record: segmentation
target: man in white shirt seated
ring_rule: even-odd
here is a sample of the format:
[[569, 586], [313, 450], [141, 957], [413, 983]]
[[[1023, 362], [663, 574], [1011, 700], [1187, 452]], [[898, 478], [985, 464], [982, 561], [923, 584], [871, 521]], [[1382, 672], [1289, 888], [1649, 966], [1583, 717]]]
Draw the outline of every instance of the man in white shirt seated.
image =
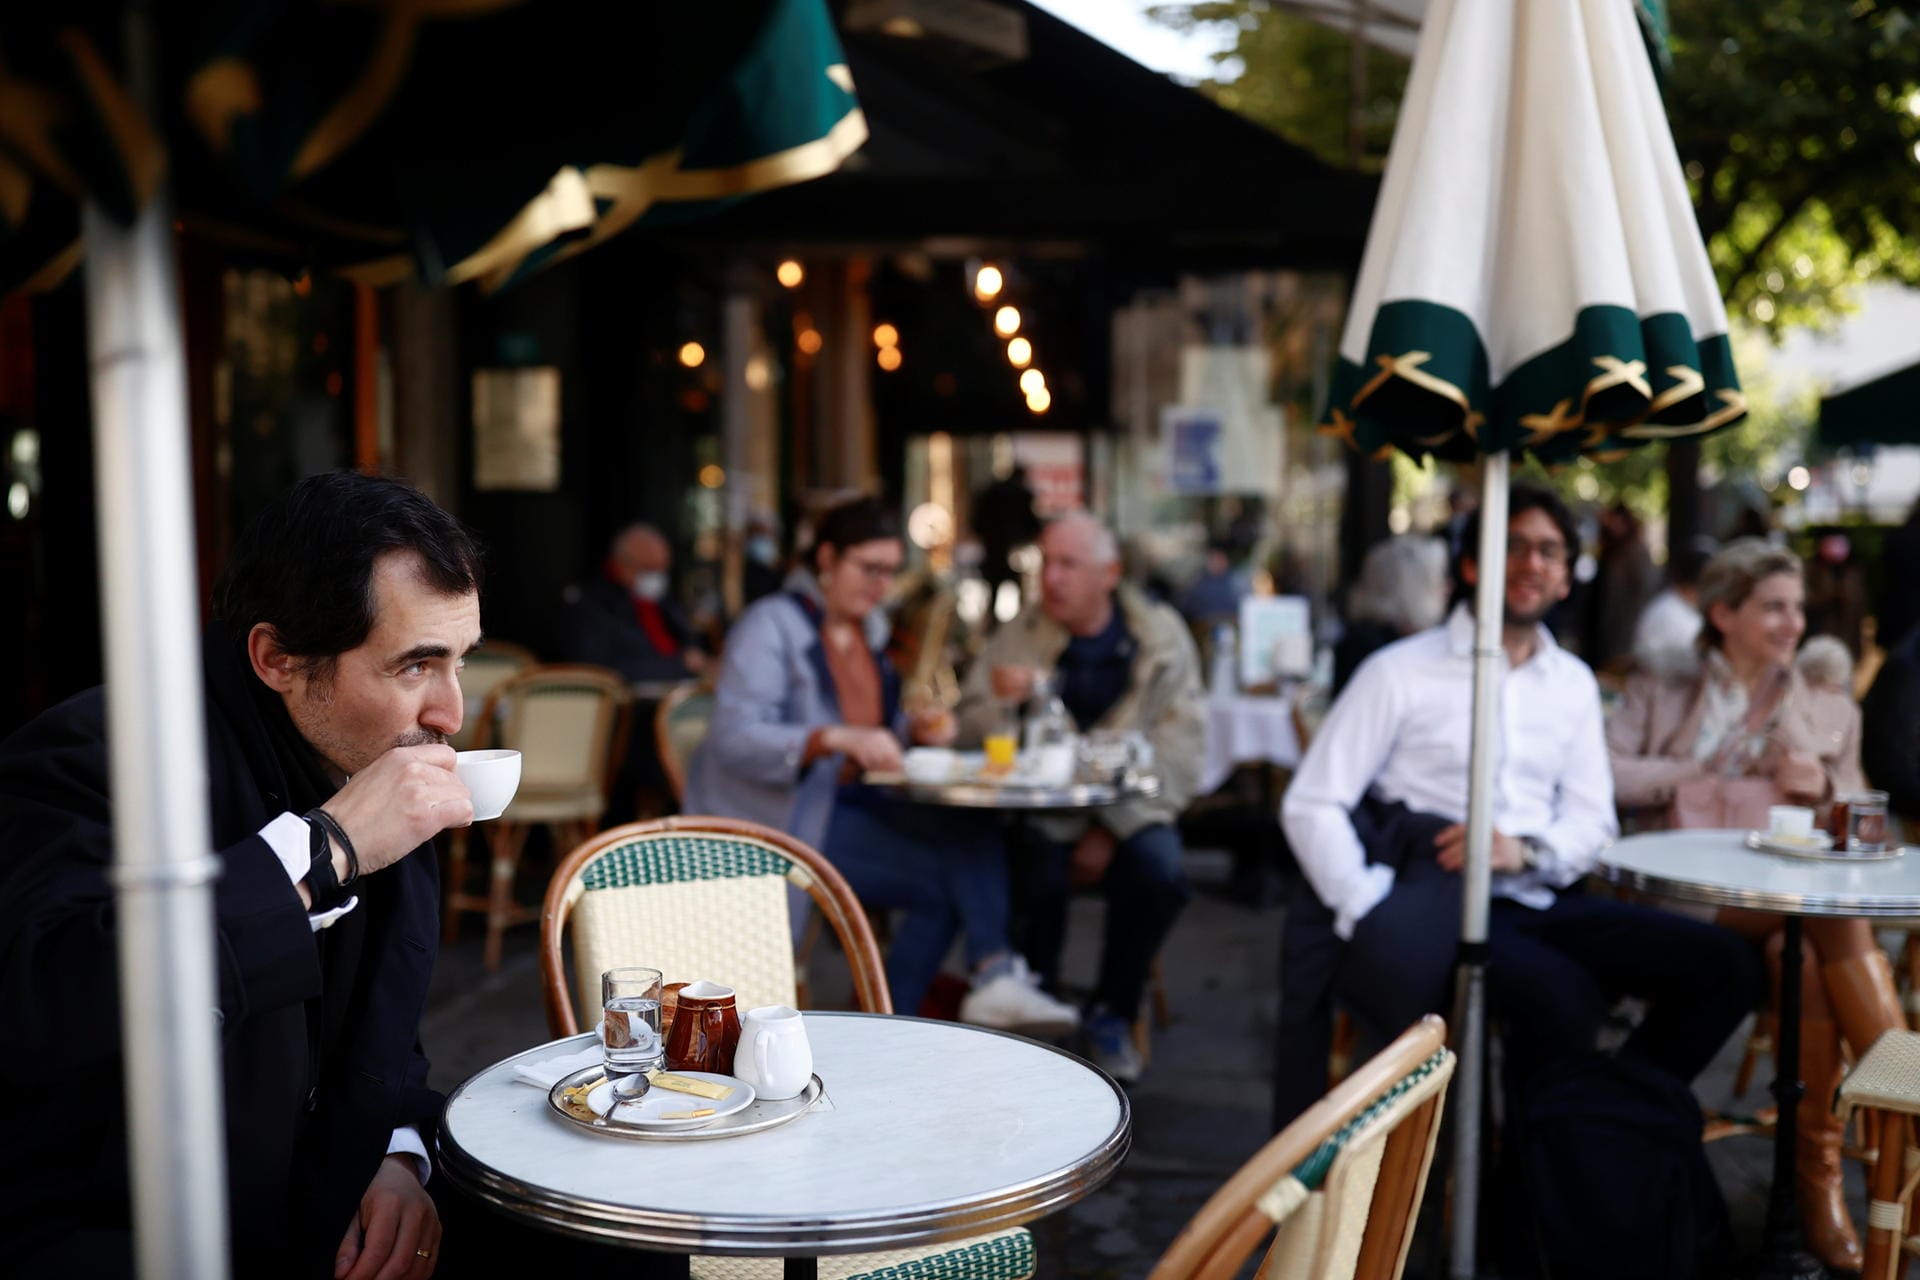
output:
[[[1686, 1080], [1698, 1073], [1760, 997], [1764, 975], [1758, 954], [1728, 931], [1681, 916], [1582, 894], [1577, 887], [1617, 828], [1597, 687], [1589, 668], [1557, 645], [1540, 620], [1567, 594], [1577, 535], [1572, 515], [1551, 492], [1517, 485], [1511, 494], [1497, 764], [1495, 769], [1488, 991], [1493, 1014], [1505, 1024], [1507, 1060], [1517, 1080], [1555, 1060], [1590, 1051], [1612, 1000], [1620, 994], [1647, 996], [1652, 1006], [1624, 1049]], [[1458, 940], [1469, 772], [1473, 615], [1463, 604], [1443, 624], [1382, 649], [1362, 665], [1324, 722], [1282, 802], [1282, 823], [1311, 893], [1297, 891], [1284, 945], [1282, 1022], [1316, 994], [1301, 983], [1324, 982], [1370, 1036], [1388, 1039], [1425, 1013], [1446, 1010]], [[1459, 576], [1469, 588], [1477, 579], [1478, 515], [1463, 542]], [[1313, 1100], [1309, 1086], [1275, 1092], [1278, 1123]], [[1299, 1053], [1320, 1054], [1318, 1063], [1293, 1062], [1294, 1080], [1324, 1079], [1324, 1052], [1307, 1037]]]

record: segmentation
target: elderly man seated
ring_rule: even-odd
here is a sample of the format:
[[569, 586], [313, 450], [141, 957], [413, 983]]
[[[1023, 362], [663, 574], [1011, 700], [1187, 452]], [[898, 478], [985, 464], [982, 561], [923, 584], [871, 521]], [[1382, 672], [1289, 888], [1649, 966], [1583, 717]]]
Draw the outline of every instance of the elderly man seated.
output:
[[570, 655], [574, 660], [609, 667], [635, 682], [674, 682], [704, 672], [709, 662], [684, 614], [669, 595], [673, 551], [665, 536], [648, 524], [633, 524], [619, 531], [612, 540], [601, 579], [582, 585], [572, 610]]
[[1091, 516], [1076, 514], [1053, 521], [1042, 533], [1041, 600], [995, 632], [972, 667], [959, 712], [961, 737], [977, 742], [1008, 705], [1031, 698], [1037, 677], [1048, 677], [1080, 731], [1139, 731], [1153, 745], [1161, 788], [1157, 797], [1035, 821], [1042, 844], [1031, 867], [1029, 960], [1048, 984], [1057, 982], [1069, 890], [1074, 885], [1103, 887], [1110, 905], [1100, 971], [1084, 1024], [1094, 1059], [1122, 1082], [1137, 1079], [1143, 1067], [1130, 1035], [1154, 957], [1189, 896], [1175, 822], [1196, 788], [1203, 733], [1197, 656], [1187, 628], [1175, 611], [1122, 584], [1119, 548], [1111, 531]]

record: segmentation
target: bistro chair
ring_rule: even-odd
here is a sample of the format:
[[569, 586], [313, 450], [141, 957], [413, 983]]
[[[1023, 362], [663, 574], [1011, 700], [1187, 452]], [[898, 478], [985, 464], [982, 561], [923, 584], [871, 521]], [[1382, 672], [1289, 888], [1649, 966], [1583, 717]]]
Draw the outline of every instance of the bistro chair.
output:
[[1270, 1140], [1201, 1208], [1160, 1259], [1148, 1280], [1219, 1280], [1239, 1274], [1243, 1264], [1270, 1234], [1275, 1238], [1256, 1276], [1324, 1280], [1397, 1280], [1404, 1269], [1435, 1146], [1446, 1089], [1454, 1068], [1454, 1055], [1445, 1047], [1445, 1023], [1428, 1015]]
[[[784, 833], [754, 823], [717, 817], [681, 816], [631, 824], [600, 833], [569, 853], [551, 878], [542, 913], [542, 987], [550, 1029], [556, 1037], [578, 1034], [582, 1011], [598, 1010], [598, 974], [606, 968], [640, 963], [661, 969], [669, 981], [716, 979], [736, 988], [738, 1008], [798, 1003], [789, 913], [789, 886], [802, 888], [838, 939], [851, 971], [856, 1006], [867, 1013], [893, 1012], [877, 943], [863, 911], [844, 879], [819, 853]], [[973, 1280], [976, 1276], [1024, 1280], [1035, 1270], [1033, 1240], [1023, 1227], [965, 1240], [899, 1251], [820, 1258], [822, 1280]], [[690, 1261], [693, 1280], [779, 1280], [779, 1260], [695, 1257]], [[575, 985], [567, 981], [569, 940]]]
[[655, 715], [655, 737], [658, 754], [677, 806], [683, 802], [686, 768], [694, 752], [705, 738], [714, 707], [714, 695], [711, 685], [704, 681], [686, 681], [677, 685], [658, 705]]
[[444, 939], [454, 941], [462, 912], [481, 912], [487, 916], [485, 963], [489, 971], [498, 970], [505, 929], [538, 918], [538, 910], [513, 902], [513, 885], [525, 843], [535, 826], [550, 828], [556, 849], [571, 847], [594, 832], [607, 805], [609, 782], [618, 770], [618, 756], [625, 743], [632, 700], [626, 681], [615, 671], [593, 666], [535, 666], [498, 683], [489, 694], [482, 713], [478, 745], [518, 749], [523, 756], [520, 787], [501, 817], [485, 824], [491, 866], [484, 892], [468, 888], [468, 843], [473, 827], [453, 831], [449, 843]]
[[1920, 1144], [1916, 1143], [1915, 1117], [1920, 1115], [1920, 1033], [1896, 1029], [1884, 1032], [1848, 1073], [1837, 1091], [1836, 1107], [1844, 1122], [1856, 1107], [1877, 1132], [1868, 1171], [1869, 1212], [1863, 1280], [1895, 1280], [1904, 1274], [1910, 1257], [1920, 1253], [1920, 1235], [1914, 1234], [1909, 1209], [1920, 1183]]
[[537, 659], [531, 650], [512, 642], [488, 640], [483, 647], [467, 656], [459, 679], [467, 711], [460, 731], [448, 740], [458, 750], [471, 748], [481, 735], [480, 727], [485, 720], [487, 699], [496, 686], [519, 672], [537, 664]]

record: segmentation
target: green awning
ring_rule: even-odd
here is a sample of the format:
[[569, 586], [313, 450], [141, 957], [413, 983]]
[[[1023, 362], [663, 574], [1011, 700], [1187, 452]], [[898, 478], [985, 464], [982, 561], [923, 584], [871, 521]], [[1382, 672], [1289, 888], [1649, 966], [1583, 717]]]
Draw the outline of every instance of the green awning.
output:
[[166, 176], [183, 220], [261, 252], [379, 282], [414, 275], [429, 283], [508, 280], [528, 267], [627, 228], [830, 172], [865, 140], [866, 129], [825, 0], [731, 0], [724, 4], [603, 4], [577, 0], [435, 0], [409, 5], [361, 6], [309, 0], [233, 0], [169, 9], [159, 35], [159, 119], [136, 108], [119, 52], [126, 10], [118, 4], [9, 6], [0, 20], [0, 288], [46, 280], [77, 259], [77, 202], [88, 197], [127, 218]]
[[1904, 367], [1824, 398], [1820, 401], [1817, 434], [1822, 444], [1833, 448], [1875, 444], [1920, 444], [1920, 363]]

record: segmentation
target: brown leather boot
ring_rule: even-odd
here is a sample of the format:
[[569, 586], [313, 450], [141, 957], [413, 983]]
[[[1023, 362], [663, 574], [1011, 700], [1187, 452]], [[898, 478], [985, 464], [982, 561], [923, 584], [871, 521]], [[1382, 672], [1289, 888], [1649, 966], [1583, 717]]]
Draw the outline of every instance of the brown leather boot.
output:
[[1864, 1054], [1883, 1032], [1890, 1029], [1904, 1029], [1907, 1025], [1894, 981], [1891, 962], [1877, 946], [1864, 953], [1823, 963], [1820, 967], [1822, 980], [1837, 1023], [1856, 1059]]
[[1807, 1245], [1830, 1268], [1859, 1272], [1864, 1263], [1863, 1251], [1845, 1202], [1842, 1169], [1843, 1126], [1830, 1107], [1843, 1072], [1839, 1032], [1834, 1022], [1803, 1018], [1800, 1041], [1800, 1061], [1806, 1090], [1797, 1108], [1797, 1191]]

